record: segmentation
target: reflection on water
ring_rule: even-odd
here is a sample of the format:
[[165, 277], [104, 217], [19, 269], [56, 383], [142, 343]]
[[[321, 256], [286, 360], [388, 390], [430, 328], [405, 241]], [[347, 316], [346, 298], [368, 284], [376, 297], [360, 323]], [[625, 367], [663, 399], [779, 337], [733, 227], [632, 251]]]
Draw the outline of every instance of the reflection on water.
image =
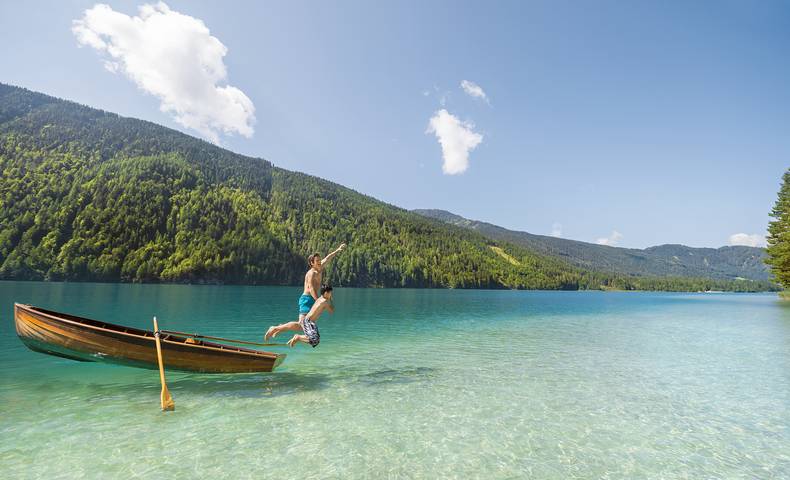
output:
[[11, 304], [17, 301], [147, 329], [154, 314], [164, 328], [259, 341], [267, 326], [296, 318], [297, 289], [276, 287], [222, 287], [0, 282], [0, 470], [5, 478], [194, 478], [198, 477], [287, 478], [790, 478], [790, 309], [771, 295], [337, 289], [335, 314], [321, 317], [321, 346], [291, 349], [284, 365], [274, 374], [202, 375], [168, 372], [168, 386], [176, 401], [176, 412], [160, 413], [158, 372], [92, 363], [84, 364], [30, 352], [15, 338]]

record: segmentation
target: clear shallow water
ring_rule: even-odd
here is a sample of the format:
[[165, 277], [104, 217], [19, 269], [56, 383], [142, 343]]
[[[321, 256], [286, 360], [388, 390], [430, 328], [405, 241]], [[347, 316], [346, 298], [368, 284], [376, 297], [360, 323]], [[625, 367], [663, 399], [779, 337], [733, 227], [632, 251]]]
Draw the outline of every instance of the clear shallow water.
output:
[[790, 310], [773, 295], [337, 289], [335, 313], [319, 320], [322, 342], [318, 348], [296, 347], [276, 374], [225, 376], [168, 373], [168, 385], [177, 405], [174, 413], [159, 412], [157, 371], [76, 362], [27, 351], [13, 330], [12, 304], [17, 301], [147, 329], [156, 314], [162, 328], [257, 340], [269, 325], [294, 318], [299, 291], [295, 288], [78, 284], [0, 282], [0, 477], [5, 478], [264, 478], [790, 478]]

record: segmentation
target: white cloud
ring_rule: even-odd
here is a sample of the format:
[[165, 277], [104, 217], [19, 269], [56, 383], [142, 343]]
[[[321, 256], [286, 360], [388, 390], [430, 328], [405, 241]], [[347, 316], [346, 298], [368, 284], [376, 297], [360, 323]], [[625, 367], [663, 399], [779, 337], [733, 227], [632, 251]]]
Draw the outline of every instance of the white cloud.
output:
[[490, 105], [489, 99], [483, 89], [477, 84], [471, 81], [467, 80], [462, 80], [460, 85], [464, 92], [469, 95], [475, 98], [479, 98], [483, 100]]
[[431, 118], [426, 133], [434, 133], [440, 144], [442, 149], [443, 162], [442, 169], [444, 173], [450, 175], [463, 173], [467, 170], [469, 163], [469, 153], [479, 145], [483, 139], [482, 135], [473, 131], [474, 125], [468, 122], [461, 121], [445, 109], [441, 109]]
[[765, 247], [767, 243], [765, 237], [761, 235], [757, 234], [736, 233], [729, 237], [729, 241], [730, 245], [738, 245], [756, 247]]
[[219, 143], [219, 135], [237, 133], [247, 137], [252, 137], [255, 109], [253, 103], [240, 89], [226, 84], [227, 72], [223, 59], [228, 50], [209, 30], [202, 20], [172, 10], [163, 2], [141, 5], [138, 16], [131, 16], [115, 11], [108, 5], [98, 4], [85, 11], [82, 18], [73, 21], [72, 31], [80, 44], [90, 46], [106, 56], [105, 65], [109, 71], [122, 73], [144, 91], [160, 99], [160, 110], [172, 115], [176, 122], [183, 126], [197, 131], [214, 143]]
[[616, 246], [623, 237], [621, 233], [615, 230], [613, 230], [611, 234], [607, 237], [603, 238], [598, 238], [595, 242], [600, 245]]
[[550, 236], [557, 237], [562, 237], [562, 225], [559, 223], [555, 223], [552, 225], [552, 229], [550, 235]]

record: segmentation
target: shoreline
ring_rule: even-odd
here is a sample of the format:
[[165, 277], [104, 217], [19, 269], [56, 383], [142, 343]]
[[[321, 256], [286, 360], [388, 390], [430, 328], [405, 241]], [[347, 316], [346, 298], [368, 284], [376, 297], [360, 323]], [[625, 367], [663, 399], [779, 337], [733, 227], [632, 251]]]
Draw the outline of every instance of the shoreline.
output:
[[[623, 289], [601, 286], [601, 288], [557, 289], [502, 288], [426, 287], [400, 286], [385, 287], [381, 286], [357, 286], [335, 285], [335, 288], [352, 289], [429, 290], [464, 290], [487, 291], [524, 291], [547, 292], [596, 292], [613, 293], [617, 292], [632, 293], [686, 293], [709, 294], [732, 294], [775, 293], [783, 300], [790, 301], [790, 290], [773, 289], [748, 291], [736, 290], [712, 290], [708, 291], [692, 290], [657, 290]], [[200, 283], [178, 282], [133, 282], [113, 281], [48, 280], [13, 279], [0, 279], [0, 284], [7, 282], [22, 282], [56, 284], [80, 284], [113, 285], [167, 286], [204, 286], [217, 287], [224, 286], [247, 287], [273, 287], [294, 288], [301, 287], [301, 284], [256, 284], [234, 283], [204, 282]]]

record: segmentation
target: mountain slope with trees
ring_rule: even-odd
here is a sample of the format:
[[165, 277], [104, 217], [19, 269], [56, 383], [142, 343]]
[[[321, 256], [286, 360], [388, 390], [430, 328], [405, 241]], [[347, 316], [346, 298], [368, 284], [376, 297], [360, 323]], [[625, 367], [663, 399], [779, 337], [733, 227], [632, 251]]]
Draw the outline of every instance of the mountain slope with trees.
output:
[[201, 140], [149, 122], [120, 116], [0, 83], [0, 279], [97, 281], [275, 284], [299, 284], [306, 267], [305, 258], [314, 251], [325, 252], [343, 241], [349, 244], [348, 250], [334, 260], [325, 278], [334, 284], [348, 286], [563, 289], [606, 288], [676, 290], [726, 289], [750, 290], [771, 288], [768, 283], [626, 276], [604, 272], [592, 272], [510, 242], [492, 240], [476, 232], [423, 217], [322, 179], [278, 168], [265, 160], [236, 154]]

